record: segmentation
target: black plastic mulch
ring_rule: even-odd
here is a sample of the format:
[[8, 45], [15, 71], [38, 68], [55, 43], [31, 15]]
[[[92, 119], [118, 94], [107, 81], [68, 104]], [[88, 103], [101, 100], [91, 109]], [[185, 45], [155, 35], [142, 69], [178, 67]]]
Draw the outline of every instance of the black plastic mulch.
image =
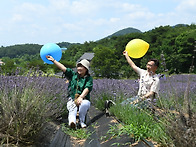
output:
[[[100, 139], [107, 135], [107, 131], [109, 130], [111, 125], [119, 124], [119, 122], [113, 117], [106, 117], [105, 113], [100, 111], [93, 106], [91, 106], [88, 112], [86, 122], [88, 126], [87, 128], [86, 128], [91, 135], [84, 143], [83, 145], [79, 145], [73, 144], [70, 140], [70, 136], [63, 132], [61, 128], [60, 129], [60, 124], [57, 123], [55, 127], [55, 125], [51, 126], [48, 127], [47, 131], [42, 134], [38, 141], [34, 146], [37, 147], [86, 147], [108, 147], [112, 146], [114, 147], [119, 146], [128, 147], [133, 146], [132, 143], [135, 143], [133, 139], [130, 136], [124, 135], [119, 138], [110, 138], [106, 140], [104, 139]], [[134, 145], [134, 147], [154, 147], [152, 143], [147, 141], [147, 145], [145, 142], [141, 141]], [[67, 119], [62, 122], [67, 123]]]

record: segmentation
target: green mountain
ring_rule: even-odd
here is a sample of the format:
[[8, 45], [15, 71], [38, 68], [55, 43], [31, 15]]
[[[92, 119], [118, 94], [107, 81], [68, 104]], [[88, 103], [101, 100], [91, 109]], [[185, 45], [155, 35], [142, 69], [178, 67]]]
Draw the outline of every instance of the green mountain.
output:
[[118, 31], [104, 38], [105, 39], [106, 38], [110, 38], [116, 36], [120, 36], [132, 33], [143, 33], [139, 30], [134, 28], [128, 27], [130, 28], [126, 28]]
[[[15, 45], [4, 47], [0, 47], [0, 58], [4, 57], [8, 57], [13, 58], [24, 56], [25, 54], [28, 55], [32, 55], [39, 54], [40, 50], [43, 45], [35, 44], [18, 44], [20, 45]], [[72, 45], [78, 44], [79, 46], [79, 43], [72, 43], [66, 42], [62, 42], [60, 43], [56, 43], [62, 48], [68, 48]]]

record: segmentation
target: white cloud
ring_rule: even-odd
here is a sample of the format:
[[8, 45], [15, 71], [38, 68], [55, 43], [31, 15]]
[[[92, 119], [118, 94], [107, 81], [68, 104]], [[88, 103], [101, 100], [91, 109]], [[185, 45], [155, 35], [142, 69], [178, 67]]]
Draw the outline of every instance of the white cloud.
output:
[[49, 4], [53, 7], [50, 7], [56, 10], [63, 10], [67, 11], [69, 7], [70, 3], [69, 0], [49, 0]]
[[94, 1], [90, 1], [82, 0], [80, 1], [73, 1], [72, 5], [71, 6], [71, 12], [74, 14], [84, 15], [84, 14], [88, 15], [95, 12], [97, 10], [96, 1], [92, 2]]
[[92, 40], [98, 40], [119, 30], [128, 27], [133, 27], [143, 31], [147, 31], [161, 25], [174, 25], [180, 23], [185, 23], [189, 24], [196, 20], [196, 0], [148, 0], [150, 1], [143, 0], [139, 1], [135, 0], [93, 0], [46, 0], [42, 1], [38, 0], [27, 1], [23, 0], [10, 0], [8, 1], [3, 1], [0, 6], [0, 11], [2, 15], [0, 17], [0, 45], [5, 44], [30, 43], [37, 43], [41, 44], [49, 42], [58, 42], [62, 41], [75, 42], [82, 42]]
[[181, 3], [177, 6], [176, 10], [179, 11], [186, 13], [189, 12], [196, 12], [196, 1], [194, 0], [187, 0], [185, 1], [181, 1]]
[[80, 31], [81, 29], [78, 25], [70, 23], [65, 23], [61, 26], [65, 29], [68, 30], [76, 31]]
[[45, 7], [41, 5], [37, 4], [27, 3], [23, 3], [20, 5], [16, 5], [12, 11], [13, 11], [12, 15], [12, 19], [14, 22], [12, 23], [15, 23], [15, 21], [19, 21], [24, 24], [27, 23], [35, 23], [37, 19], [38, 20], [44, 17], [46, 13], [47, 12]]
[[113, 23], [117, 23], [119, 20], [120, 22], [120, 18], [110, 18], [110, 22]]
[[122, 3], [121, 6], [122, 10], [126, 12], [130, 12], [141, 11], [146, 11], [146, 8], [141, 6], [142, 5], [138, 5], [126, 3]]
[[23, 19], [22, 15], [18, 14], [14, 14], [12, 18], [13, 21], [16, 22], [14, 21], [19, 21], [23, 20]]

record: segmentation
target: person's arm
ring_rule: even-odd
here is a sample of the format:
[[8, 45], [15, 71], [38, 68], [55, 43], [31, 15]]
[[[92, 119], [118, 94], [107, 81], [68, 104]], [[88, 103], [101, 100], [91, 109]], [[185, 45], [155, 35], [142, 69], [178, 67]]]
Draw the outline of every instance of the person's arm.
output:
[[124, 51], [123, 54], [125, 57], [128, 63], [132, 68], [136, 73], [137, 71], [137, 67], [133, 61], [132, 61], [127, 52], [128, 51]]
[[143, 96], [141, 98], [142, 101], [146, 99], [155, 95], [155, 92], [151, 91], [149, 92]]
[[87, 88], [85, 88], [79, 97], [81, 97], [83, 100], [88, 93], [89, 93], [89, 89]]
[[77, 99], [77, 105], [79, 105], [83, 102], [82, 101], [88, 93], [89, 91], [89, 89], [87, 88], [85, 88], [82, 93]]
[[86, 84], [83, 91], [82, 92], [77, 100], [77, 103], [80, 104], [81, 104], [82, 101], [88, 94], [89, 93], [91, 92], [93, 85], [93, 80], [91, 76], [86, 83]]
[[64, 72], [66, 71], [66, 67], [64, 65], [57, 61], [51, 56], [46, 56], [46, 58], [54, 63], [57, 67], [58, 68]]
[[154, 95], [156, 93], [152, 91], [149, 92], [138, 99], [130, 103], [132, 104], [136, 104], [142, 101], [143, 101], [148, 98]]

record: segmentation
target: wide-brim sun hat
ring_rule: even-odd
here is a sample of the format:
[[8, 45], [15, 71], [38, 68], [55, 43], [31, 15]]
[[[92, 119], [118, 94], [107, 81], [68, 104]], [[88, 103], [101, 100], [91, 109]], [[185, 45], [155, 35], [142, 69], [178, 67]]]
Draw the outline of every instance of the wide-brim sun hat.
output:
[[79, 64], [83, 65], [87, 70], [89, 70], [90, 62], [88, 60], [84, 59], [82, 60], [76, 64], [76, 66], [77, 68]]

